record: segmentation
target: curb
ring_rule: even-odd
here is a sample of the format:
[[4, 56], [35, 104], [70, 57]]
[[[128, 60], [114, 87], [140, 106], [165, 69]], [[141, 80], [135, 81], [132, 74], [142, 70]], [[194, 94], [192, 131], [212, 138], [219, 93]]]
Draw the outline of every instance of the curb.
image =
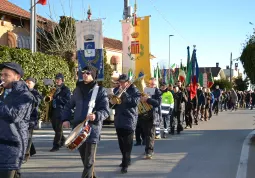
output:
[[250, 144], [250, 140], [253, 135], [255, 135], [255, 130], [248, 134], [248, 135], [245, 139], [243, 143], [242, 149], [241, 152], [240, 159], [237, 172], [236, 177], [237, 178], [246, 178], [247, 176], [247, 170], [249, 154]]

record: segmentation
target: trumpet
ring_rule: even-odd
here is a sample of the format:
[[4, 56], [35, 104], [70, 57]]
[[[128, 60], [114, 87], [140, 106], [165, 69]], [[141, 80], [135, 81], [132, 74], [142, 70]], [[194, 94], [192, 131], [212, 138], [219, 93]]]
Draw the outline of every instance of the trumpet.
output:
[[144, 78], [144, 75], [139, 77], [136, 79], [132, 79], [131, 81], [127, 81], [129, 82], [125, 88], [123, 89], [119, 88], [117, 92], [113, 95], [111, 95], [109, 96], [110, 100], [111, 100], [116, 103], [116, 104], [113, 105], [111, 108], [112, 109], [117, 103], [118, 104], [121, 104], [122, 103], [121, 98], [121, 97], [124, 92], [126, 92], [126, 91], [132, 84], [138, 80], [140, 80], [143, 76]]
[[0, 96], [4, 93], [4, 89], [5, 90], [3, 86], [2, 85], [6, 82], [1, 82], [0, 85]]
[[56, 91], [56, 88], [52, 88], [49, 94], [49, 95], [44, 97], [44, 102], [48, 103], [52, 101], [53, 99], [53, 97]]

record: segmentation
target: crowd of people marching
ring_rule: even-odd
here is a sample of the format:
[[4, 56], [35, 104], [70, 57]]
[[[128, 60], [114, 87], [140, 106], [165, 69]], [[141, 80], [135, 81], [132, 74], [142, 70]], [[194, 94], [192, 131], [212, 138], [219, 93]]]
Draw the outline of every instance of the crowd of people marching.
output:
[[[226, 89], [220, 89], [218, 85], [211, 92], [210, 88], [202, 87], [198, 84], [197, 91], [195, 97], [191, 99], [190, 86], [183, 87], [180, 81], [177, 81], [176, 85], [168, 85], [163, 82], [161, 83], [160, 90], [162, 94], [161, 109], [161, 117], [160, 124], [157, 125], [155, 139], [167, 138], [167, 134], [175, 135], [175, 127], [177, 126], [176, 130], [178, 135], [182, 131], [185, 125], [185, 129], [192, 128], [192, 124], [198, 125], [198, 121], [207, 121], [212, 118], [213, 114], [217, 115], [221, 112], [229, 110], [230, 112], [235, 111], [239, 108], [244, 108], [252, 110], [255, 103], [255, 91], [237, 91], [233, 89], [233, 88], [227, 91]], [[138, 123], [136, 129], [136, 142], [135, 146], [138, 146], [144, 144], [144, 135], [138, 119]], [[162, 125], [164, 129], [163, 133], [160, 132]], [[167, 96], [169, 99], [165, 100]]]
[[[97, 144], [99, 143], [103, 121], [109, 117], [111, 108], [115, 110], [114, 123], [117, 135], [120, 150], [122, 157], [120, 166], [122, 174], [127, 173], [128, 168], [131, 164], [131, 154], [133, 145], [145, 145], [145, 159], [152, 159], [154, 152], [154, 147], [155, 139], [165, 138], [170, 134], [179, 134], [186, 128], [192, 128], [193, 124], [198, 125], [200, 121], [207, 121], [211, 119], [214, 113], [218, 115], [219, 111], [228, 110], [235, 111], [238, 107], [253, 109], [255, 102], [255, 92], [239, 92], [232, 89], [228, 91], [220, 89], [218, 85], [213, 92], [208, 88], [198, 86], [197, 91], [189, 86], [183, 87], [183, 84], [178, 80], [175, 85], [169, 85], [162, 83], [160, 87], [156, 87], [158, 82], [155, 78], [150, 78], [146, 87], [142, 89], [130, 81], [128, 75], [122, 74], [114, 84], [113, 95], [108, 95], [106, 89], [97, 83], [97, 77], [98, 73], [89, 66], [85, 66], [80, 72], [83, 79], [76, 82], [76, 87], [72, 93], [64, 82], [64, 75], [60, 73], [56, 74], [55, 79], [55, 86], [51, 92], [50, 96], [42, 97], [38, 91], [34, 88], [36, 81], [34, 78], [30, 77], [23, 81], [24, 72], [19, 64], [12, 62], [0, 63], [1, 77], [0, 108], [0, 178], [20, 178], [20, 173], [21, 165], [28, 161], [29, 157], [36, 153], [36, 151], [32, 142], [33, 131], [38, 121], [38, 111], [41, 100], [50, 102], [50, 115], [52, 126], [55, 134], [50, 152], [54, 152], [59, 151], [61, 147], [66, 146], [71, 142], [78, 149], [83, 167], [82, 178], [95, 178], [94, 162], [96, 158]], [[79, 126], [83, 126], [77, 133], [83, 137], [76, 135], [71, 137], [65, 138], [63, 132], [63, 128], [72, 128], [71, 134]], [[163, 124], [164, 129], [162, 134], [160, 127]], [[88, 127], [90, 134], [84, 134]], [[132, 144], [135, 133], [136, 143]], [[79, 144], [75, 142], [79, 140]]]

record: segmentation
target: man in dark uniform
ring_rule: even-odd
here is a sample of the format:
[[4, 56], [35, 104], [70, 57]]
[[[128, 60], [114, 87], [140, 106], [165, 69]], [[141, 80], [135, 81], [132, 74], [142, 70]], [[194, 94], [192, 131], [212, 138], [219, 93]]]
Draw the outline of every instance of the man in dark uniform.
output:
[[121, 99], [121, 103], [116, 103], [116, 101], [110, 98], [110, 102], [113, 107], [114, 105], [115, 113], [115, 117], [114, 122], [118, 138], [119, 147], [122, 154], [122, 162], [120, 165], [121, 169], [121, 173], [127, 173], [128, 166], [131, 164], [131, 155], [133, 144], [134, 131], [135, 131], [138, 115], [138, 110], [137, 106], [139, 102], [140, 98], [140, 93], [136, 87], [132, 84], [127, 88], [129, 84], [129, 79], [127, 75], [126, 74], [122, 74], [119, 78], [119, 82], [120, 86], [114, 89], [114, 94], [119, 95], [122, 91], [123, 93], [120, 98]]
[[26, 162], [30, 156], [31, 156], [37, 153], [36, 152], [33, 142], [32, 144], [32, 137], [34, 128], [38, 123], [39, 116], [38, 114], [39, 106], [41, 102], [42, 98], [42, 96], [34, 87], [36, 83], [36, 80], [34, 78], [30, 77], [26, 79], [26, 83], [30, 91], [33, 95], [36, 101], [35, 108], [32, 113], [31, 118], [29, 125], [29, 137], [27, 150], [25, 156], [24, 162]]
[[58, 151], [61, 146], [63, 146], [64, 142], [65, 142], [65, 138], [63, 134], [63, 131], [61, 118], [61, 114], [63, 111], [65, 104], [69, 102], [71, 95], [70, 89], [64, 84], [64, 75], [60, 73], [58, 74], [57, 74], [55, 78], [56, 90], [53, 96], [52, 104], [51, 119], [53, 130], [55, 131], [55, 135], [53, 143], [53, 148], [49, 151], [53, 152]]
[[19, 64], [12, 62], [9, 62], [0, 64], [1, 76], [1, 80], [3, 83], [4, 91], [0, 97], [0, 132], [1, 130], [0, 139], [0, 178], [14, 178], [18, 177], [17, 172], [20, 168], [25, 155], [26, 149], [28, 142], [28, 129], [31, 116], [33, 109], [34, 111], [35, 100], [32, 94], [29, 90], [25, 82], [20, 80], [24, 74], [23, 70]]

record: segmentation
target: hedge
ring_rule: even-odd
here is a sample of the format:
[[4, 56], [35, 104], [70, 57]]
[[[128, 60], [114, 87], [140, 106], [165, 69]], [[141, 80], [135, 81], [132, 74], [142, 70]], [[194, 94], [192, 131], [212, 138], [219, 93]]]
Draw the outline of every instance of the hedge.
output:
[[[33, 54], [32, 54], [30, 50], [22, 49], [11, 48], [4, 46], [0, 46], [0, 63], [5, 62], [15, 62], [21, 65], [25, 73], [23, 79], [25, 80], [26, 78], [31, 76], [37, 80], [36, 88], [41, 92], [44, 96], [48, 94], [50, 90], [50, 87], [46, 86], [45, 87], [42, 80], [46, 78], [50, 79], [54, 79], [56, 74], [58, 73], [62, 73], [65, 77], [65, 84], [72, 90], [73, 90], [75, 86], [74, 75], [66, 60], [58, 56], [48, 55], [43, 53], [37, 52]], [[45, 106], [43, 102], [42, 108], [40, 109], [45, 110]], [[45, 114], [46, 113], [41, 113], [44, 115], [43, 118], [45, 118]]]
[[0, 63], [5, 62], [15, 62], [21, 65], [25, 73], [23, 79], [25, 80], [26, 78], [31, 76], [37, 80], [37, 87], [39, 91], [45, 94], [47, 93], [48, 89], [48, 88], [43, 85], [43, 79], [47, 78], [50, 79], [54, 79], [56, 74], [58, 73], [62, 73], [65, 77], [65, 84], [72, 89], [74, 88], [75, 84], [74, 77], [69, 68], [68, 63], [66, 60], [60, 57], [46, 54], [38, 52], [32, 54], [30, 50], [22, 49], [9, 48], [4, 46], [0, 46]]

